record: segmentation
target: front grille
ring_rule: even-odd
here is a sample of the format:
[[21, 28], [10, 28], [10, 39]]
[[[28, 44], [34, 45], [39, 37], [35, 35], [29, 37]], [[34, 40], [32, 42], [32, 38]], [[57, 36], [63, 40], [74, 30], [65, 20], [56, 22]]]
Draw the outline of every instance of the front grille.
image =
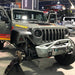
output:
[[43, 33], [42, 40], [45, 41], [51, 41], [60, 39], [64, 39], [65, 30], [63, 29], [42, 29], [42, 35]]

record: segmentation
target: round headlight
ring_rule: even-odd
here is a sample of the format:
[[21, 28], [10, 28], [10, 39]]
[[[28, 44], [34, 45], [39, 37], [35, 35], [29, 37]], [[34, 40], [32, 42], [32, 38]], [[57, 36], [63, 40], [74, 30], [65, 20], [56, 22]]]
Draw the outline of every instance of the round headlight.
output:
[[34, 34], [36, 37], [40, 37], [42, 35], [42, 31], [40, 30], [35, 30]]

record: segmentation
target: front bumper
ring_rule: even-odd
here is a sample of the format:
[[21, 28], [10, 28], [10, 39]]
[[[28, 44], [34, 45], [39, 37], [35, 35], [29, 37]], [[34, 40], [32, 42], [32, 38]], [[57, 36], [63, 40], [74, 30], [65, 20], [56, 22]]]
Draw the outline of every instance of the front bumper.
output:
[[48, 43], [37, 46], [36, 45], [36, 50], [38, 57], [47, 57], [54, 56], [67, 53], [72, 53], [74, 48], [74, 44], [72, 40], [68, 39], [60, 39], [62, 40], [57, 40], [53, 42]]

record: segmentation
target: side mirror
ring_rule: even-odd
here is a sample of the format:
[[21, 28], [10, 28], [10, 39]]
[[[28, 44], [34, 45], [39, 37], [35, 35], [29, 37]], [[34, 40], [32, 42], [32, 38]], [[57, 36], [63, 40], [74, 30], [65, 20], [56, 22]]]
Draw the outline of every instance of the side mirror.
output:
[[1, 20], [7, 22], [8, 22], [8, 18], [3, 16], [2, 16]]

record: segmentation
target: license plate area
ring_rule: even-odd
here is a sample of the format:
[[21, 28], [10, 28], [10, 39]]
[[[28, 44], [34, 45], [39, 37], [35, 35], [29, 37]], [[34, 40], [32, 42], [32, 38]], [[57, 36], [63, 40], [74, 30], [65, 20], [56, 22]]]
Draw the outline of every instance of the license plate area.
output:
[[63, 54], [69, 52], [69, 49], [66, 47], [62, 48], [58, 48], [52, 49], [52, 54], [53, 56]]
[[55, 51], [63, 50], [67, 50], [67, 46], [66, 48], [56, 48]]

